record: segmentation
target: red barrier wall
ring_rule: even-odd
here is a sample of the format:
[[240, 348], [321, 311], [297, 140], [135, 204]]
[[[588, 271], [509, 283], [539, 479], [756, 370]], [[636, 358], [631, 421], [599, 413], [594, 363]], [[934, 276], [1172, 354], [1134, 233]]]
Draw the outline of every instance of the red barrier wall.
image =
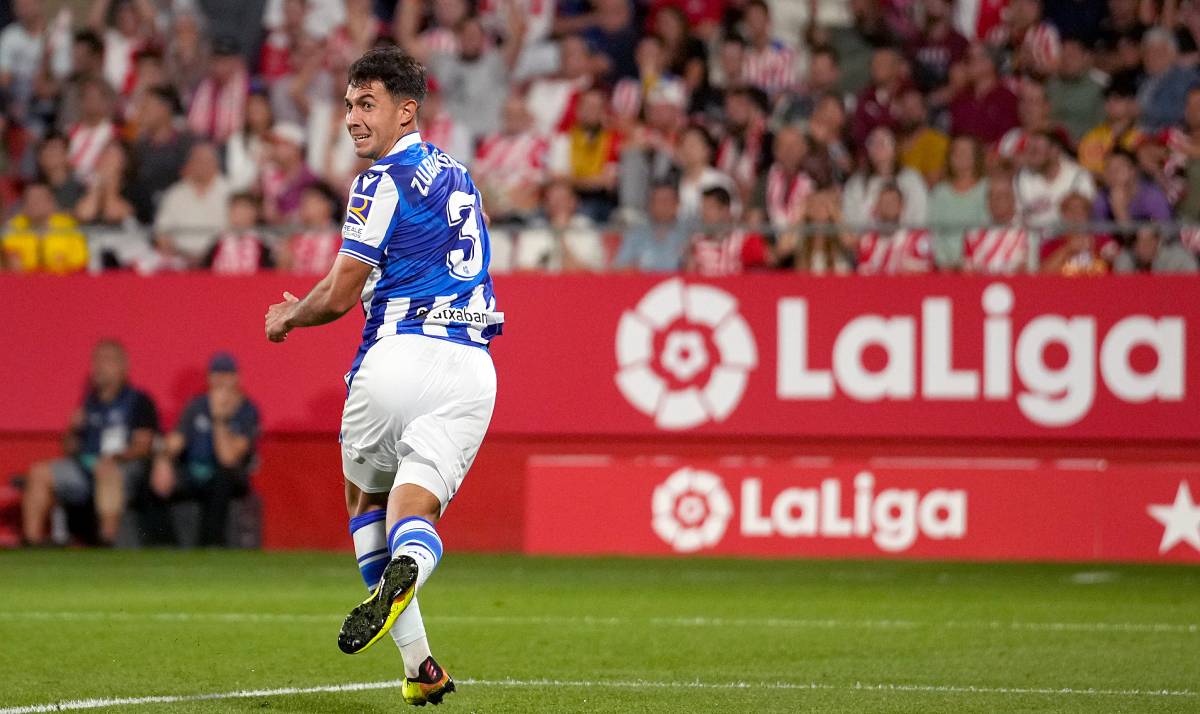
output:
[[[956, 277], [897, 279], [819, 279], [768, 275], [701, 283], [643, 276], [566, 277], [503, 276], [496, 290], [509, 322], [493, 348], [501, 387], [492, 430], [468, 482], [445, 519], [446, 538], [457, 548], [515, 550], [523, 545], [526, 461], [537, 454], [674, 455], [683, 458], [717, 458], [731, 454], [780, 458], [804, 454], [860, 460], [889, 455], [1100, 457], [1123, 461], [1200, 460], [1200, 360], [1196, 359], [1200, 282], [1192, 278], [1028, 279], [1001, 281]], [[175, 277], [36, 278], [0, 276], [0, 324], [6, 326], [0, 373], [7, 375], [0, 413], [0, 478], [56, 452], [57, 432], [79, 399], [91, 345], [102, 336], [118, 336], [130, 349], [134, 381], [154, 395], [169, 426], [190, 394], [202, 388], [204, 363], [211, 352], [228, 348], [240, 357], [246, 387], [264, 414], [263, 468], [256, 480], [266, 505], [266, 543], [273, 547], [345, 547], [336, 435], [344, 389], [341, 378], [356, 350], [360, 320], [352, 316], [326, 328], [299, 332], [284, 345], [271, 345], [262, 338], [262, 314], [284, 289], [300, 293], [311, 285], [283, 275], [243, 280], [191, 275]]]

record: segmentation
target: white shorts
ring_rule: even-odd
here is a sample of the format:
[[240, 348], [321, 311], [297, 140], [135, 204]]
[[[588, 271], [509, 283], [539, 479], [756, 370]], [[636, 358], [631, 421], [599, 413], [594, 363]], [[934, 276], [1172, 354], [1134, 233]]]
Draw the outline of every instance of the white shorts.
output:
[[[343, 470], [345, 478], [367, 493], [387, 492], [400, 483], [412, 482], [437, 495], [443, 511], [460, 486], [475, 457], [490, 422], [496, 394], [496, 375], [490, 355], [482, 349], [417, 334], [386, 335], [370, 347], [352, 381], [343, 412], [341, 435]], [[411, 473], [430, 475], [406, 481], [396, 476], [402, 460], [413, 456], [431, 464], [436, 471], [436, 478], [429, 469], [414, 469]]]

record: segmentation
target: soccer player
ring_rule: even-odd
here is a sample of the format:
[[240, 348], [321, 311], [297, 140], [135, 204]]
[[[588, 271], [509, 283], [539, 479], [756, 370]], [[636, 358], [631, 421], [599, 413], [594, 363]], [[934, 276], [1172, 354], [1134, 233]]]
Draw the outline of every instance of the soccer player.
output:
[[488, 271], [490, 248], [480, 197], [466, 169], [458, 161], [420, 138], [416, 115], [427, 90], [424, 67], [394, 46], [368, 51], [350, 67], [346, 101], [346, 123], [358, 156], [376, 161], [354, 181], [342, 234], [344, 243], [330, 271], [302, 301], [288, 293], [266, 313], [267, 338], [281, 343], [293, 328], [320, 325], [338, 319], [361, 300], [366, 319], [361, 345], [346, 378], [348, 389], [340, 436], [350, 528], [360, 569], [371, 595], [348, 615], [339, 634], [339, 647], [348, 654], [360, 653], [390, 631], [402, 654], [406, 677], [402, 695], [409, 704], [439, 703], [455, 684], [431, 655], [416, 597], [442, 557], [443, 547], [435, 525], [458, 489], [480, 446], [493, 410], [497, 382], [487, 343], [502, 327]]

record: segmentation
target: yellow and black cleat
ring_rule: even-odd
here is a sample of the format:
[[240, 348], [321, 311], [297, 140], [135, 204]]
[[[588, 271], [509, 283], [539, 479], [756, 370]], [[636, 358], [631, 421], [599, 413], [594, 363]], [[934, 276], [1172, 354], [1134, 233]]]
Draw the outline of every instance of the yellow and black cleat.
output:
[[439, 705], [446, 695], [455, 691], [455, 684], [446, 671], [437, 665], [432, 657], [428, 657], [419, 669], [419, 675], [417, 679], [407, 678], [403, 686], [402, 692], [405, 702], [410, 705], [421, 706], [428, 704]]
[[406, 555], [399, 555], [392, 559], [386, 567], [376, 588], [368, 598], [350, 612], [343, 622], [338, 639], [339, 649], [348, 654], [357, 654], [363, 652], [385, 635], [415, 596], [418, 568], [414, 559]]

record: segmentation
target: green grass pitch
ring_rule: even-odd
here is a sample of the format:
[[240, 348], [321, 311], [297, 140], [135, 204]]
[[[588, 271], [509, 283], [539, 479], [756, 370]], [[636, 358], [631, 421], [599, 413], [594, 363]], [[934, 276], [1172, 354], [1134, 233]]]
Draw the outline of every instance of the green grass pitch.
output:
[[[996, 565], [890, 562], [574, 559], [467, 555], [449, 553], [420, 599], [434, 652], [461, 684], [438, 712], [751, 712], [1200, 711], [1200, 568], [1079, 565]], [[394, 712], [404, 709], [394, 680], [401, 675], [399, 655], [387, 638], [359, 657], [342, 655], [335, 644], [340, 618], [364, 593], [351, 555], [322, 553], [33, 551], [0, 554], [0, 713], [59, 702], [100, 699], [100, 712]], [[165, 700], [113, 705], [111, 699], [163, 696]]]

